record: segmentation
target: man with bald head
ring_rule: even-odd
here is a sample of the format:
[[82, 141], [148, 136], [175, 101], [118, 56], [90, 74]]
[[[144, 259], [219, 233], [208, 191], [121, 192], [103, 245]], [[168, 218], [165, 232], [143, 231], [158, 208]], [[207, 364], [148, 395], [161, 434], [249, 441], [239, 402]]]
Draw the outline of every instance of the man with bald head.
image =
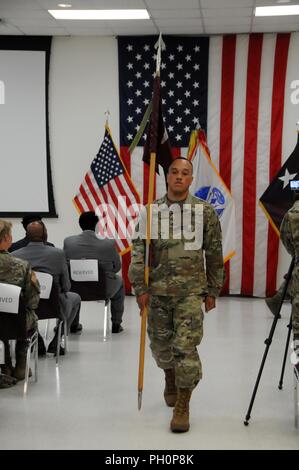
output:
[[167, 177], [168, 189], [166, 195], [152, 204], [151, 233], [149, 263], [150, 267], [149, 286], [144, 282], [145, 258], [145, 226], [146, 214], [142, 211], [133, 242], [132, 259], [129, 271], [129, 277], [133, 285], [141, 314], [148, 305], [148, 331], [152, 353], [157, 364], [165, 373], [165, 385], [164, 396], [166, 404], [174, 408], [173, 417], [170, 425], [172, 432], [185, 432], [189, 430], [189, 403], [192, 393], [202, 376], [201, 362], [197, 350], [203, 335], [203, 319], [202, 304], [204, 303], [206, 313], [214, 308], [224, 280], [221, 229], [217, 214], [210, 204], [190, 194], [189, 189], [193, 179], [192, 173], [193, 169], [190, 161], [181, 157], [174, 160], [169, 167]]
[[[29, 241], [28, 237], [27, 236], [27, 226], [32, 222], [37, 221], [41, 221], [42, 219], [41, 215], [37, 213], [29, 213], [25, 215], [24, 216], [21, 222], [26, 233], [25, 232], [25, 237], [17, 241], [12, 243], [11, 247], [9, 248], [9, 252], [12, 252], [22, 248], [28, 245]], [[53, 244], [47, 241], [46, 244], [50, 246], [54, 246]]]
[[[27, 235], [29, 242], [27, 246], [14, 252], [14, 256], [29, 262], [33, 270], [49, 273], [53, 276], [53, 281], [58, 286], [61, 309], [61, 313], [66, 321], [69, 328], [73, 320], [79, 311], [81, 303], [81, 299], [79, 295], [70, 291], [71, 284], [70, 282], [67, 264], [64, 252], [60, 249], [46, 245], [47, 235], [47, 229], [42, 221], [37, 221], [30, 223], [27, 227]], [[58, 332], [56, 331], [55, 335], [48, 347], [48, 352], [52, 353], [56, 353], [57, 339]], [[62, 355], [65, 352], [61, 348]]]

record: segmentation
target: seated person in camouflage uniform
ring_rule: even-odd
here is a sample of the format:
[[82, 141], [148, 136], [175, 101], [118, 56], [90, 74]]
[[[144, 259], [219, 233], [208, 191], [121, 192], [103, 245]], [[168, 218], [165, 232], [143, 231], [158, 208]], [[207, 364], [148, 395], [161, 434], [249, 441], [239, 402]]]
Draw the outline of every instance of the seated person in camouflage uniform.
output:
[[[35, 275], [32, 271], [28, 262], [16, 258], [11, 254], [8, 251], [12, 243], [12, 237], [11, 230], [12, 224], [4, 220], [0, 220], [0, 282], [16, 285], [22, 287], [21, 294], [24, 298], [26, 304], [27, 322], [27, 331], [29, 332], [36, 329], [37, 325], [37, 318], [34, 312], [38, 305], [39, 301], [39, 285]], [[5, 352], [5, 365], [0, 366], [2, 373], [8, 376], [12, 376], [19, 380], [23, 380], [25, 377], [26, 357], [28, 345], [27, 340], [17, 340], [15, 349], [16, 363], [15, 368], [13, 368], [10, 352], [9, 341], [4, 342]]]
[[[168, 187], [167, 195], [152, 204], [157, 208], [156, 224], [157, 230], [154, 237], [154, 210], [152, 216], [150, 248], [150, 267], [149, 286], [146, 286], [144, 279], [145, 257], [145, 237], [140, 226], [145, 224], [146, 215], [141, 215], [133, 243], [132, 259], [129, 271], [129, 277], [134, 289], [141, 312], [148, 306], [148, 331], [152, 353], [159, 367], [164, 370], [166, 383], [164, 395], [167, 406], [175, 406], [170, 427], [173, 432], [184, 432], [189, 430], [189, 403], [192, 391], [197, 385], [202, 376], [202, 368], [196, 345], [200, 344], [203, 334], [203, 318], [202, 305], [204, 301], [206, 313], [215, 307], [215, 299], [219, 294], [224, 281], [224, 274], [221, 227], [216, 213], [210, 204], [190, 194], [189, 189], [193, 179], [193, 169], [190, 161], [181, 157], [174, 160], [169, 168], [167, 177]], [[170, 230], [166, 234], [164, 224], [168, 221]], [[191, 241], [190, 232], [197, 239], [197, 243]]]
[[299, 193], [296, 192], [295, 197], [295, 201], [292, 207], [285, 215], [280, 228], [280, 236], [283, 243], [289, 254], [293, 257], [295, 257], [295, 263], [292, 274], [291, 282], [288, 289], [292, 300], [292, 323], [294, 346], [294, 351], [296, 355], [297, 364], [295, 366], [299, 378]]

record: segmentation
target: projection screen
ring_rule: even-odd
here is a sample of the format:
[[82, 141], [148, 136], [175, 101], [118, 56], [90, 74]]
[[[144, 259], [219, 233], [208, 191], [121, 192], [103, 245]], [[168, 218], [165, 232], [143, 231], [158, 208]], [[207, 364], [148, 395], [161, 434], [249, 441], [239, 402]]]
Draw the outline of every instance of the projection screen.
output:
[[48, 132], [48, 83], [51, 37], [19, 37], [0, 36], [0, 160], [1, 164], [0, 175], [0, 217], [19, 217], [29, 212], [36, 212], [49, 217], [56, 217], [51, 174]]

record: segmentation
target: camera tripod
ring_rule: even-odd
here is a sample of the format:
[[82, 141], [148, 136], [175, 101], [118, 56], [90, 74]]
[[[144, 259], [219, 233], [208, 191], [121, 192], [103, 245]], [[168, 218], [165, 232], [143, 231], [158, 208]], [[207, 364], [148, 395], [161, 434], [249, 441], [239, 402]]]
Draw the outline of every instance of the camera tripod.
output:
[[[261, 377], [265, 363], [272, 340], [276, 326], [285, 297], [292, 274], [295, 262], [295, 258], [293, 258], [290, 264], [286, 279], [286, 282], [282, 294], [282, 296], [279, 307], [274, 317], [270, 332], [268, 338], [264, 342], [266, 346], [253, 391], [249, 407], [244, 421], [244, 425], [248, 426], [251, 415], [251, 412]], [[287, 324], [288, 331], [281, 373], [278, 388], [281, 390], [283, 386], [283, 380], [286, 362], [287, 355], [290, 339], [292, 327], [292, 312], [291, 314], [288, 326]], [[295, 411], [295, 425], [297, 428], [298, 422], [298, 416], [297, 393], [297, 383], [295, 386], [295, 394], [297, 411]]]

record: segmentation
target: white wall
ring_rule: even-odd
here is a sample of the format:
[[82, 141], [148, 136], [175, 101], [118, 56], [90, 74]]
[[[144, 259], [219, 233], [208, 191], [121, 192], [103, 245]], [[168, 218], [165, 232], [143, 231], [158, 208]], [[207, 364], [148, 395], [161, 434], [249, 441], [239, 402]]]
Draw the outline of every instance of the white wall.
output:
[[[53, 37], [50, 67], [49, 100], [49, 117], [51, 161], [55, 201], [59, 219], [44, 219], [48, 229], [48, 239], [61, 248], [64, 237], [79, 232], [77, 211], [72, 203], [72, 199], [79, 187], [83, 178], [99, 148], [104, 134], [105, 110], [110, 109], [110, 126], [115, 142], [119, 144], [118, 64], [117, 55], [117, 40], [114, 38], [90, 37]], [[295, 106], [290, 101], [290, 84], [293, 79], [299, 79], [299, 65], [297, 57], [289, 57], [285, 103], [283, 151], [283, 161], [287, 158], [295, 146], [296, 140], [296, 130], [295, 123], [299, 118], [299, 105]], [[277, 280], [279, 284], [288, 267], [290, 259], [282, 246], [280, 252]], [[23, 237], [24, 233], [19, 219], [13, 219], [13, 236], [15, 240]], [[299, 42], [299, 37], [296, 33], [291, 40]]]

